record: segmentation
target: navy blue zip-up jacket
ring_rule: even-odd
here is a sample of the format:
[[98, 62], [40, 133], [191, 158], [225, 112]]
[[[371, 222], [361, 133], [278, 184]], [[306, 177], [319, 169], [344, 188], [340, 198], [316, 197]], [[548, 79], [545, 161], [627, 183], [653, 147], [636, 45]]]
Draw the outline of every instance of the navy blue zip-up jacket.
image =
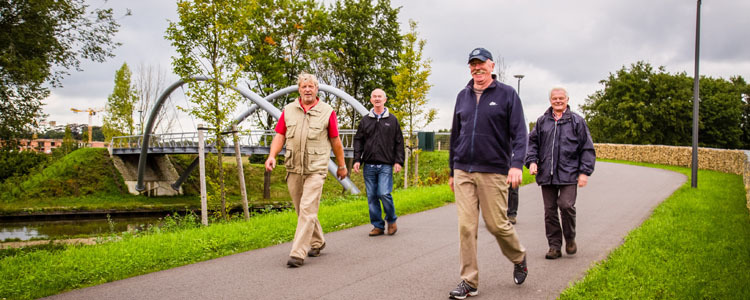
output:
[[527, 167], [532, 163], [536, 163], [538, 172], [536, 178], [537, 185], [562, 185], [577, 184], [580, 172], [590, 176], [594, 170], [596, 156], [594, 146], [585, 120], [579, 115], [570, 111], [569, 106], [560, 119], [555, 121], [551, 106], [537, 121], [529, 136], [528, 155], [525, 162]]
[[527, 140], [527, 133], [522, 104], [516, 91], [511, 87], [495, 80], [483, 92], [478, 103], [473, 88], [473, 78], [462, 91], [458, 93], [455, 106], [450, 141], [450, 154], [449, 163], [452, 177], [455, 169], [471, 172], [494, 173], [507, 175], [510, 168], [522, 168], [526, 154]]

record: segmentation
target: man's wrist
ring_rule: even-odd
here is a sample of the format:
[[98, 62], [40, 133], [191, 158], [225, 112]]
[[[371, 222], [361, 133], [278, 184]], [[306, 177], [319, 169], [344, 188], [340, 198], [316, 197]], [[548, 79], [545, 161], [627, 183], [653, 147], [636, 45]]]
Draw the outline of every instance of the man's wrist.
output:
[[343, 166], [338, 166], [338, 169], [346, 169], [347, 168], [346, 165], [341, 165]]

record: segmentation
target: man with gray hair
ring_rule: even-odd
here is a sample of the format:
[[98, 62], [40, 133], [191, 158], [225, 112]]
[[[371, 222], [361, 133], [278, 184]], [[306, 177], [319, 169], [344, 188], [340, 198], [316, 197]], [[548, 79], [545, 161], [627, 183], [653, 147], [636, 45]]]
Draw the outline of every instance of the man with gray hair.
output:
[[495, 238], [503, 254], [514, 264], [513, 279], [516, 284], [522, 284], [527, 276], [526, 251], [507, 215], [507, 203], [508, 187], [516, 187], [521, 183], [523, 162], [526, 152], [527, 129], [525, 124], [522, 104], [518, 95], [513, 88], [496, 80], [491, 76], [495, 65], [490, 52], [483, 48], [475, 48], [469, 55], [468, 63], [472, 80], [457, 94], [450, 139], [450, 155], [449, 162], [451, 173], [449, 184], [455, 194], [458, 219], [460, 247], [460, 273], [462, 281], [449, 295], [455, 299], [461, 299], [478, 294], [479, 277], [477, 254], [477, 235], [480, 210], [488, 230]]
[[285, 106], [275, 128], [276, 134], [271, 143], [269, 155], [265, 163], [266, 171], [272, 171], [276, 164], [276, 157], [286, 143], [285, 162], [287, 174], [286, 178], [288, 189], [298, 216], [297, 225], [290, 255], [287, 265], [291, 268], [301, 267], [306, 256], [316, 257], [320, 255], [325, 246], [322, 228], [317, 216], [324, 182], [328, 172], [328, 166], [331, 150], [335, 153], [338, 167], [337, 176], [342, 179], [347, 176], [343, 146], [339, 136], [336, 115], [332, 107], [318, 98], [318, 81], [316, 76], [302, 72], [298, 77], [298, 89], [300, 96], [297, 100]]
[[[398, 120], [385, 106], [387, 99], [385, 92], [381, 89], [372, 90], [370, 102], [373, 106], [369, 113], [360, 120], [354, 139], [354, 159], [353, 172], [359, 172], [360, 165], [363, 164], [363, 176], [365, 183], [368, 201], [370, 221], [373, 227], [368, 236], [379, 236], [384, 234], [387, 226], [387, 235], [394, 235], [397, 231], [395, 207], [391, 193], [393, 186], [393, 172], [397, 173], [401, 170], [405, 157], [403, 134]], [[386, 212], [384, 221], [381, 211]]]
[[[577, 253], [577, 245], [575, 241], [576, 213], [575, 202], [577, 194], [577, 188], [586, 186], [589, 176], [593, 173], [596, 156], [591, 136], [585, 120], [579, 115], [570, 111], [568, 104], [569, 99], [567, 91], [561, 87], [551, 89], [549, 97], [551, 106], [537, 121], [529, 136], [527, 157], [525, 162], [531, 174], [536, 174], [536, 182], [541, 186], [544, 205], [546, 237], [548, 241], [549, 249], [545, 256], [546, 259], [555, 259], [562, 256], [561, 249], [564, 237], [566, 254], [571, 255]], [[558, 215], [558, 208], [562, 221], [562, 227]]]

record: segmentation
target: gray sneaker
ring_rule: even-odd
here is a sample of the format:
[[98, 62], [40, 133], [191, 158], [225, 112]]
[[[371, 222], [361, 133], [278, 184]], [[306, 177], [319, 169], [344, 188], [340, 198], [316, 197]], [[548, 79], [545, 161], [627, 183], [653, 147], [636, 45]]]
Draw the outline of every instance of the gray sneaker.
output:
[[460, 282], [457, 287], [449, 293], [451, 299], [464, 299], [469, 296], [474, 296], [478, 295], [478, 289], [474, 288], [469, 285], [464, 281]]

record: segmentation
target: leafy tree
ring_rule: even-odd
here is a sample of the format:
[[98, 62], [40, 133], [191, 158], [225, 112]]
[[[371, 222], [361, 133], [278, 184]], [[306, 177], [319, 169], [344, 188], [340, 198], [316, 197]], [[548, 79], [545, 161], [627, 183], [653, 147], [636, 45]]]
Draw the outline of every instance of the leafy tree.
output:
[[[224, 141], [221, 137], [222, 132], [231, 122], [231, 114], [235, 109], [239, 100], [238, 95], [228, 90], [219, 81], [234, 86], [244, 67], [244, 62], [235, 60], [239, 55], [239, 46], [244, 19], [239, 8], [245, 2], [240, 0], [197, 0], [191, 1], [183, 0], [178, 2], [179, 21], [175, 22], [170, 21], [166, 36], [177, 50], [178, 56], [173, 58], [173, 71], [187, 81], [191, 76], [202, 75], [217, 79], [206, 83], [189, 82], [190, 89], [185, 93], [196, 106], [185, 110], [191, 115], [208, 123], [214, 136], [218, 153], [217, 164], [222, 165]], [[222, 215], [227, 219], [223, 168], [219, 168], [218, 176]]]
[[109, 95], [103, 122], [103, 131], [106, 141], [110, 141], [112, 137], [124, 135], [134, 135], [134, 130], [133, 113], [136, 100], [136, 95], [131, 82], [131, 78], [132, 74], [126, 62], [122, 66], [115, 74], [114, 87], [113, 93]]
[[[379, 0], [374, 2], [369, 0], [338, 0], [330, 6], [329, 32], [322, 46], [325, 52], [321, 55], [321, 64], [331, 71], [327, 76], [321, 76], [322, 81], [340, 88], [362, 102], [366, 107], [370, 107], [369, 98], [370, 92], [376, 88], [381, 88], [389, 95], [395, 95], [395, 85], [391, 77], [395, 74], [395, 67], [398, 63], [402, 37], [399, 32], [398, 13], [400, 9], [391, 7], [390, 0]], [[341, 126], [355, 129], [360, 116], [351, 108], [344, 110], [340, 101], [335, 101], [333, 105], [342, 121]]]
[[41, 100], [49, 96], [49, 87], [62, 87], [61, 82], [71, 68], [80, 71], [80, 59], [102, 62], [113, 55], [113, 51], [119, 44], [112, 40], [119, 26], [113, 16], [111, 8], [90, 9], [84, 0], [37, 0], [0, 0], [0, 137], [7, 142], [2, 143], [4, 149], [15, 149], [16, 139], [27, 135], [31, 130], [30, 126], [43, 117]]
[[[325, 32], [328, 15], [323, 7], [312, 0], [258, 0], [256, 6], [246, 2], [243, 7], [244, 18], [243, 37], [238, 61], [248, 63], [243, 75], [248, 79], [250, 84], [249, 88], [264, 97], [282, 88], [296, 84], [296, 79], [299, 73], [311, 69], [312, 61], [318, 56], [321, 37]], [[270, 129], [275, 123], [275, 119], [259, 109], [257, 113], [261, 128]], [[272, 101], [273, 106], [280, 108], [288, 102], [288, 98], [280, 97]]]
[[392, 78], [396, 88], [395, 96], [390, 101], [390, 105], [393, 109], [393, 114], [398, 118], [408, 135], [410, 142], [406, 145], [413, 145], [413, 141], [415, 137], [414, 131], [424, 127], [434, 121], [437, 110], [433, 108], [427, 109], [426, 107], [428, 102], [427, 95], [431, 86], [427, 80], [431, 72], [431, 59], [423, 59], [423, 51], [426, 41], [418, 38], [417, 25], [416, 21], [410, 20], [410, 31], [404, 35], [402, 51], [399, 55], [400, 60], [399, 64], [396, 68], [396, 74]]
[[[668, 74], [663, 66], [655, 70], [648, 63], [639, 61], [628, 68], [624, 67], [600, 82], [604, 85], [604, 89], [597, 91], [587, 99], [581, 108], [585, 116], [595, 142], [602, 142], [632, 144], [656, 144], [686, 146], [692, 144], [692, 126], [693, 80], [685, 72], [674, 74]], [[700, 80], [701, 94], [699, 129], [699, 142], [701, 146], [721, 148], [736, 148], [742, 146], [742, 89], [747, 86], [740, 77], [730, 81], [704, 77]]]

